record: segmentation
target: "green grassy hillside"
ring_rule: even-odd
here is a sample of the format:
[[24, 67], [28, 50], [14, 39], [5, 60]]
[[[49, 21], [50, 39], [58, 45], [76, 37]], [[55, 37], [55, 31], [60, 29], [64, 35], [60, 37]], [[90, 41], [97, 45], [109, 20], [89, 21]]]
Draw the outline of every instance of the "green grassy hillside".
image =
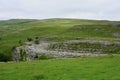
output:
[[21, 39], [24, 43], [28, 37], [32, 37], [32, 38], [36, 36], [43, 37], [41, 38], [46, 38], [51, 41], [58, 41], [58, 42], [67, 40], [82, 39], [90, 39], [112, 41], [120, 41], [120, 22], [118, 21], [105, 21], [91, 20], [73, 19], [52, 19], [38, 20], [20, 19], [12, 19], [14, 20], [0, 21], [0, 53], [4, 54], [8, 54], [7, 55], [11, 53], [11, 50], [13, 46], [18, 46], [18, 43]]
[[120, 80], [120, 66], [119, 61], [120, 63], [120, 57], [111, 57], [113, 58], [107, 57], [89, 57], [85, 58], [85, 57], [83, 58], [66, 59], [62, 59], [44, 60], [39, 61], [25, 62], [15, 63], [11, 62], [7, 63], [0, 63], [0, 80]]
[[[27, 42], [28, 37], [29, 38], [33, 38], [34, 40], [36, 36], [43, 40], [49, 41], [52, 42], [56, 42], [53, 44], [51, 44], [50, 49], [54, 50], [55, 49], [56, 51], [56, 45], [58, 49], [58, 50], [71, 51], [71, 48], [73, 52], [78, 51], [83, 51], [83, 53], [87, 51], [89, 52], [103, 51], [106, 53], [110, 51], [110, 52], [114, 52], [115, 54], [119, 54], [120, 52], [120, 44], [119, 46], [120, 40], [120, 22], [118, 21], [108, 21], [102, 20], [104, 21], [92, 20], [72, 19], [51, 19], [39, 20], [19, 19], [11, 19], [13, 20], [1, 21], [0, 22], [0, 59], [2, 58], [6, 60], [7, 57], [10, 61], [11, 55], [11, 51], [13, 46], [20, 46], [19, 42]], [[120, 66], [119, 61], [120, 63], [120, 57], [118, 56], [114, 56], [110, 54], [109, 56], [100, 57], [88, 57], [84, 56], [80, 58], [55, 59], [45, 60], [37, 60], [29, 62], [18, 62], [20, 63], [11, 62], [3, 63], [5, 62], [0, 62], [0, 80], [120, 80]], [[76, 42], [79, 41], [81, 42]]]

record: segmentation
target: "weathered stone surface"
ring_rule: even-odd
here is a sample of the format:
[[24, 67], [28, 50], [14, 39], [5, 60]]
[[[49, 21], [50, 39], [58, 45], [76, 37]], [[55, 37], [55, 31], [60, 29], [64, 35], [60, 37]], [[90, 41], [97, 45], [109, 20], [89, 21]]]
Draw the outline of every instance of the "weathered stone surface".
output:
[[[46, 54], [47, 55], [51, 55], [56, 58], [64, 58], [73, 57], [88, 56], [104, 56], [108, 54], [100, 54], [100, 50], [99, 52], [95, 52], [84, 51], [80, 50], [79, 52], [75, 51], [67, 50], [69, 51], [67, 51], [63, 49], [58, 49], [57, 51], [57, 49], [53, 51], [53, 50], [46, 49], [51, 45], [49, 44], [53, 44], [54, 43], [40, 42], [40, 44], [36, 44], [32, 43], [31, 45], [23, 45], [25, 46], [16, 47], [13, 51], [13, 60], [15, 61], [19, 61], [20, 59], [20, 49], [24, 49], [28, 55], [27, 56], [27, 60], [26, 58], [27, 61], [32, 60], [34, 60], [36, 56], [37, 55]], [[98, 43], [102, 45], [106, 45], [104, 46], [114, 44], [116, 45], [120, 45], [120, 43], [118, 42], [114, 43], [102, 41], [96, 42], [98, 41], [84, 41], [82, 42], [87, 42], [92, 44], [97, 43]], [[70, 41], [63, 44], [67, 47], [67, 44], [76, 43], [80, 41], [75, 40], [77, 41]], [[89, 50], [91, 51], [91, 49]], [[94, 50], [93, 48], [92, 50]], [[97, 51], [96, 49], [95, 51]]]

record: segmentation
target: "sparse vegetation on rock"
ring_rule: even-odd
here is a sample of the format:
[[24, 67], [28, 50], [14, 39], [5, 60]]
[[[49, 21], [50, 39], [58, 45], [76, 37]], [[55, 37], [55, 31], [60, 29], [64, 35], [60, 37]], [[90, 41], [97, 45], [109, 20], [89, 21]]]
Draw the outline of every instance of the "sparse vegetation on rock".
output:
[[39, 41], [39, 37], [35, 37], [35, 42], [34, 40], [35, 44], [39, 44], [40, 40]]
[[27, 55], [28, 55], [26, 51], [24, 49], [20, 49], [20, 61], [27, 61]]

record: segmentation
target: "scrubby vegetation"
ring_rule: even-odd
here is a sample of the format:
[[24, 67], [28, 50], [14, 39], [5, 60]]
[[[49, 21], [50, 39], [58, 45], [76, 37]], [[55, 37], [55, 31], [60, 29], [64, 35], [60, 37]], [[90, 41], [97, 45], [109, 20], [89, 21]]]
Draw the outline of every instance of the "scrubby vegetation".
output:
[[29, 42], [34, 40], [30, 37], [27, 38], [27, 39]]
[[6, 54], [0, 53], [0, 62], [6, 62], [11, 60], [11, 56], [9, 56]]

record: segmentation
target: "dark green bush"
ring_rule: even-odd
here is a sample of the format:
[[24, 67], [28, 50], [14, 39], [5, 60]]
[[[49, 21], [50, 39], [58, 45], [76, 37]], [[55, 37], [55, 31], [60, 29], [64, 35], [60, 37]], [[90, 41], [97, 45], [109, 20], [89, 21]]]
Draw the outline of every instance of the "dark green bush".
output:
[[39, 55], [37, 53], [34, 58], [37, 59], [39, 58]]
[[36, 35], [35, 39], [39, 39], [38, 35], [37, 37]]
[[8, 55], [0, 53], [0, 62], [5, 62], [10, 61], [10, 57]]
[[33, 41], [33, 39], [29, 37], [26, 39], [30, 42], [31, 41]]

